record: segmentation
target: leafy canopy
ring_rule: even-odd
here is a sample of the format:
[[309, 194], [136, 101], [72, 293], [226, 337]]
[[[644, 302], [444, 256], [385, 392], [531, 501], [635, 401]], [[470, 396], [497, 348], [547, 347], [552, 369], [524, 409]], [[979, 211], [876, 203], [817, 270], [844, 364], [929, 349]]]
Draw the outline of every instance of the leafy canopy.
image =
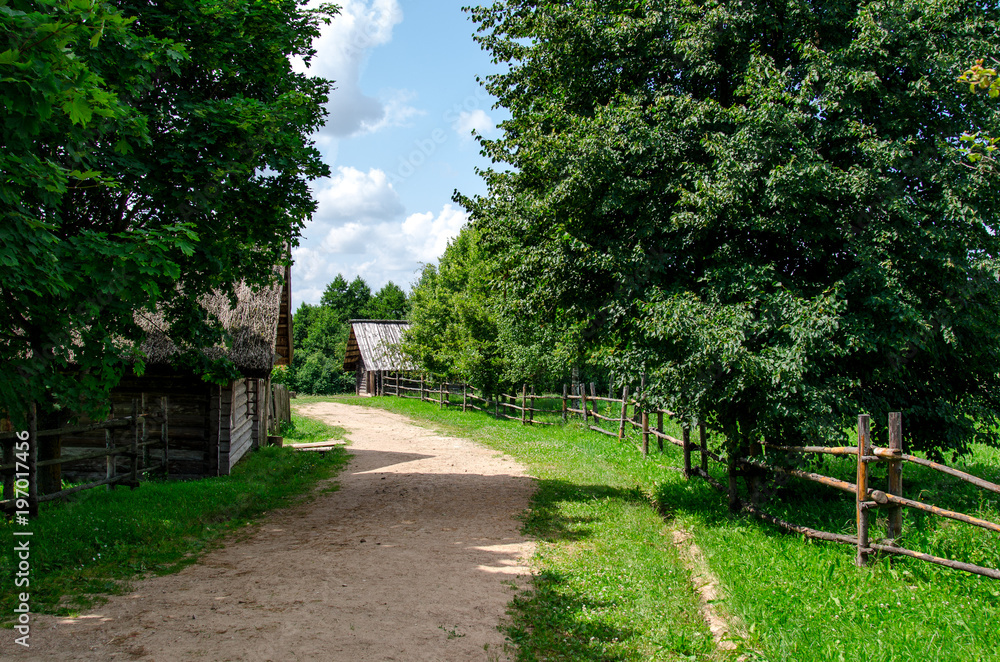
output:
[[697, 416], [737, 440], [804, 438], [838, 443], [859, 412], [883, 421], [888, 410], [903, 410], [909, 443], [933, 452], [964, 451], [973, 438], [996, 443], [1000, 376], [999, 198], [995, 173], [962, 165], [954, 138], [971, 127], [995, 124], [997, 109], [955, 89], [955, 72], [976, 53], [995, 49], [995, 25], [981, 3], [959, 0], [709, 2], [581, 0], [571, 2], [514, 0], [468, 9], [479, 28], [477, 39], [508, 70], [485, 78], [485, 87], [511, 115], [498, 139], [481, 139], [482, 151], [498, 165], [483, 172], [489, 193], [473, 198], [456, 197], [470, 211], [502, 300], [500, 326], [553, 347], [563, 356], [601, 362], [626, 382], [647, 374], [650, 399], [686, 416]]
[[55, 400], [73, 409], [100, 410], [107, 392], [126, 370], [144, 368], [137, 349], [144, 335], [136, 317], [162, 315], [162, 325], [181, 350], [176, 360], [215, 380], [233, 375], [231, 363], [209, 361], [200, 349], [226, 340], [217, 320], [208, 319], [196, 300], [214, 290], [231, 291], [240, 280], [256, 287], [269, 283], [315, 207], [306, 183], [329, 172], [308, 138], [322, 123], [329, 82], [292, 72], [290, 57], [312, 57], [311, 43], [336, 6], [305, 10], [296, 0], [217, 2], [206, 0], [107, 3], [76, 0], [0, 0], [0, 95], [4, 108], [0, 165], [0, 335], [0, 407], [18, 419], [29, 401]]

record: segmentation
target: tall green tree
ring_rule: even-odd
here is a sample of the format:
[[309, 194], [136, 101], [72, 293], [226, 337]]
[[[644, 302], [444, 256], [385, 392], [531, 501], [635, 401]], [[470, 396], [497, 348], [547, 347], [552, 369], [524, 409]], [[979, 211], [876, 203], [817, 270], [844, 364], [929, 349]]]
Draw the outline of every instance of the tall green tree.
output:
[[178, 358], [209, 378], [232, 374], [231, 364], [209, 362], [199, 348], [226, 340], [217, 320], [207, 319], [196, 299], [213, 290], [232, 291], [235, 283], [268, 284], [314, 208], [307, 181], [329, 173], [308, 137], [322, 124], [329, 82], [292, 72], [290, 58], [313, 56], [311, 43], [336, 7], [307, 10], [297, 1], [215, 3], [207, 0], [103, 3], [41, 0], [9, 0], [0, 5], [0, 95], [4, 100], [0, 243], [0, 406], [18, 419], [27, 402], [52, 398], [72, 408], [100, 409], [107, 392], [127, 369], [143, 369], [137, 349], [144, 335], [135, 316], [159, 313], [181, 352]]
[[995, 51], [996, 29], [986, 3], [958, 0], [708, 2], [583, 0], [564, 2], [514, 0], [471, 9], [481, 45], [509, 70], [486, 78], [486, 88], [511, 115], [498, 139], [481, 141], [484, 153], [502, 166], [484, 171], [488, 194], [470, 199], [459, 196], [480, 232], [512, 324], [552, 330], [566, 347], [600, 360], [624, 379], [646, 372], [653, 402], [708, 422], [736, 443], [765, 438], [842, 442], [843, 432], [858, 413], [870, 413], [878, 423], [889, 410], [903, 410], [909, 445], [935, 453], [965, 451], [974, 439], [996, 444], [1000, 410], [1000, 303], [997, 174], [964, 166], [957, 157], [955, 137], [971, 127], [994, 125], [997, 110], [956, 90], [954, 72], [977, 53]]
[[447, 379], [467, 381], [494, 394], [505, 378], [505, 364], [499, 343], [499, 333], [494, 316], [492, 291], [486, 268], [487, 263], [479, 248], [480, 237], [474, 227], [466, 226], [447, 247], [437, 265], [426, 265], [410, 296], [410, 315], [411, 327], [404, 340], [404, 351], [428, 372]]
[[390, 281], [371, 297], [361, 312], [367, 319], [391, 320], [406, 319], [409, 307], [405, 292], [393, 282]]
[[342, 322], [352, 319], [361, 319], [372, 296], [370, 286], [358, 275], [349, 284], [343, 274], [338, 274], [336, 278], [327, 286], [321, 299], [321, 305], [334, 311]]

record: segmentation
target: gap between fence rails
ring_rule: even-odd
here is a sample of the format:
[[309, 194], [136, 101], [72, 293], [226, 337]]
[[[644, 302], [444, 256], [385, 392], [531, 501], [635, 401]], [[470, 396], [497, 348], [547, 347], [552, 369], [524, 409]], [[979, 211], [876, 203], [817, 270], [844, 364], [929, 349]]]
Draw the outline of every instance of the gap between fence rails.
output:
[[[168, 473], [169, 432], [168, 427], [168, 398], [164, 395], [160, 399], [161, 410], [158, 416], [144, 407], [140, 414], [137, 398], [132, 400], [132, 412], [130, 416], [115, 418], [113, 408], [108, 420], [95, 423], [42, 430], [37, 430], [37, 407], [35, 403], [29, 404], [27, 461], [22, 463], [16, 461], [0, 465], [0, 475], [13, 474], [20, 464], [26, 467], [28, 488], [25, 500], [29, 516], [35, 517], [38, 513], [38, 504], [69, 496], [74, 493], [102, 486], [112, 487], [121, 483], [137, 488], [140, 475], [161, 471]], [[60, 465], [107, 457], [107, 475], [105, 479], [44, 494], [39, 494], [38, 469]], [[104, 429], [106, 438], [104, 450], [87, 452], [76, 456], [38, 460], [38, 439]], [[15, 482], [4, 480], [0, 508], [11, 511], [18, 500], [15, 493]], [[162, 445], [162, 462], [156, 466], [147, 461], [139, 468], [139, 454], [141, 450], [147, 457], [149, 448]], [[114, 443], [115, 430], [127, 429], [132, 442], [120, 445]], [[130, 459], [128, 473], [117, 475], [115, 459], [120, 456]], [[148, 421], [161, 421], [159, 439], [149, 439]], [[15, 433], [0, 433], [0, 442], [7, 442], [17, 437]], [[4, 454], [12, 453], [14, 444], [4, 443]], [[140, 442], [140, 425], [142, 429], [142, 441]]]

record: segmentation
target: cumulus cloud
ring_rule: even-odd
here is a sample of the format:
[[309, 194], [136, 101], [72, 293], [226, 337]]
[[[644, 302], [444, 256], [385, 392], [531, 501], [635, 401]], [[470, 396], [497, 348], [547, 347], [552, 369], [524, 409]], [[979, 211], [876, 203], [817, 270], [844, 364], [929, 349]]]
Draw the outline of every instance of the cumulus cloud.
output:
[[447, 203], [436, 217], [432, 212], [412, 214], [406, 218], [402, 225], [402, 231], [409, 239], [410, 250], [417, 261], [425, 263], [437, 260], [445, 250], [449, 241], [456, 236], [468, 220], [467, 214], [463, 211], [455, 209]]
[[332, 177], [319, 186], [315, 192], [318, 207], [314, 219], [320, 223], [339, 225], [349, 222], [388, 220], [402, 215], [405, 211], [398, 194], [383, 171], [379, 169], [370, 169], [366, 173], [351, 167], [342, 166], [337, 168]]
[[404, 219], [398, 218], [367, 222], [353, 221], [337, 224], [319, 222], [310, 233], [310, 239], [293, 251], [293, 288], [297, 300], [312, 303], [318, 302], [326, 286], [340, 272], [350, 279], [359, 274], [375, 290], [390, 280], [406, 288], [417, 278], [421, 264], [437, 261], [449, 243], [469, 220], [465, 212], [446, 203], [439, 212], [413, 213]]
[[471, 133], [474, 129], [478, 135], [489, 136], [496, 132], [496, 126], [494, 122], [486, 112], [481, 109], [477, 109], [470, 111], [464, 111], [460, 113], [457, 119], [453, 122], [452, 127], [461, 138], [471, 140]]
[[[308, 69], [309, 73], [333, 80], [335, 89], [330, 94], [327, 123], [321, 133], [340, 137], [377, 130], [386, 126], [398, 125], [419, 112], [407, 104], [413, 97], [412, 93], [403, 91], [388, 91], [381, 97], [371, 96], [362, 92], [360, 80], [369, 49], [391, 42], [393, 28], [404, 19], [398, 0], [343, 0], [341, 12], [328, 25], [322, 26], [320, 37], [312, 43], [317, 52]], [[294, 65], [297, 71], [307, 71], [301, 60]]]

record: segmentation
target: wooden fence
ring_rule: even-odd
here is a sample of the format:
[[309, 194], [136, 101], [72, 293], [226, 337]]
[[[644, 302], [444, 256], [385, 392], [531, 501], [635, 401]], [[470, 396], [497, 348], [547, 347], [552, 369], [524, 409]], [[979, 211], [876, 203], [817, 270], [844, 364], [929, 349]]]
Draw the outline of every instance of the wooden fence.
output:
[[[33, 404], [29, 407], [27, 431], [0, 433], [0, 444], [3, 450], [3, 463], [0, 467], [0, 473], [3, 477], [3, 490], [0, 506], [5, 512], [26, 511], [31, 516], [37, 516], [39, 503], [66, 497], [73, 493], [102, 486], [113, 487], [120, 484], [137, 487], [142, 476], [158, 472], [168, 476], [169, 450], [168, 434], [169, 429], [167, 396], [160, 398], [160, 410], [157, 414], [149, 409], [144, 395], [141, 400], [133, 398], [130, 415], [116, 418], [113, 411], [111, 417], [104, 422], [37, 431], [37, 407]], [[106, 475], [104, 479], [44, 494], [39, 493], [39, 469], [85, 460], [96, 459], [106, 457]], [[105, 449], [74, 456], [39, 460], [39, 439], [102, 429], [105, 431]], [[151, 450], [158, 447], [160, 451], [159, 464], [152, 464]], [[119, 456], [127, 460], [127, 469], [123, 472], [119, 472]]]
[[270, 397], [268, 400], [268, 433], [272, 435], [276, 435], [280, 433], [282, 423], [291, 423], [290, 393], [286, 385], [280, 384], [272, 384]]
[[[656, 439], [659, 450], [663, 450], [665, 441], [679, 447], [683, 454], [683, 471], [686, 477], [700, 477], [728, 496], [731, 508], [741, 509], [792, 532], [816, 539], [851, 545], [856, 548], [856, 564], [867, 565], [873, 552], [901, 555], [1000, 580], [1000, 570], [943, 558], [900, 547], [896, 543], [902, 532], [902, 508], [910, 508], [1000, 533], [1000, 524], [903, 497], [903, 463], [912, 463], [943, 473], [991, 492], [1000, 494], [1000, 486], [956, 469], [902, 452], [902, 426], [900, 412], [889, 414], [889, 448], [872, 447], [869, 415], [860, 415], [858, 421], [858, 442], [856, 447], [795, 446], [761, 443], [759, 449], [780, 452], [826, 454], [857, 459], [857, 479], [854, 483], [831, 477], [747, 458], [725, 458], [709, 449], [708, 432], [704, 423], [679, 421], [673, 412], [663, 409], [643, 410], [637, 399], [630, 397], [629, 386], [623, 387], [619, 397], [597, 395], [595, 385], [591, 382], [589, 396], [585, 384], [563, 385], [563, 395], [537, 395], [526, 385], [516, 394], [501, 393], [491, 400], [467, 384], [430, 383], [423, 375], [418, 379], [391, 372], [384, 381], [383, 395], [418, 398], [444, 407], [457, 404], [451, 398], [460, 393], [462, 410], [473, 409], [528, 425], [554, 425], [558, 422], [537, 420], [535, 414], [559, 415], [564, 423], [569, 414], [578, 415], [588, 429], [625, 441], [629, 431], [638, 432], [642, 456], [648, 455], [650, 438]], [[775, 473], [822, 484], [851, 494], [855, 498], [856, 536], [827, 532], [786, 522], [763, 511], [758, 504], [742, 502], [737, 491], [737, 475], [745, 469]], [[887, 537], [879, 541], [870, 540], [872, 513], [878, 509], [886, 510], [888, 522]], [[869, 464], [887, 463], [888, 481], [885, 490], [874, 489], [869, 483]], [[682, 439], [664, 432], [664, 416], [681, 424]], [[725, 486], [709, 473], [709, 460], [722, 466], [728, 482]], [[560, 407], [538, 408], [537, 404], [543, 401], [560, 401]], [[691, 435], [697, 430], [697, 443], [692, 442]], [[697, 467], [694, 463], [695, 453], [699, 454]], [[649, 418], [655, 415], [655, 428]], [[642, 379], [640, 393], [646, 388]]]

